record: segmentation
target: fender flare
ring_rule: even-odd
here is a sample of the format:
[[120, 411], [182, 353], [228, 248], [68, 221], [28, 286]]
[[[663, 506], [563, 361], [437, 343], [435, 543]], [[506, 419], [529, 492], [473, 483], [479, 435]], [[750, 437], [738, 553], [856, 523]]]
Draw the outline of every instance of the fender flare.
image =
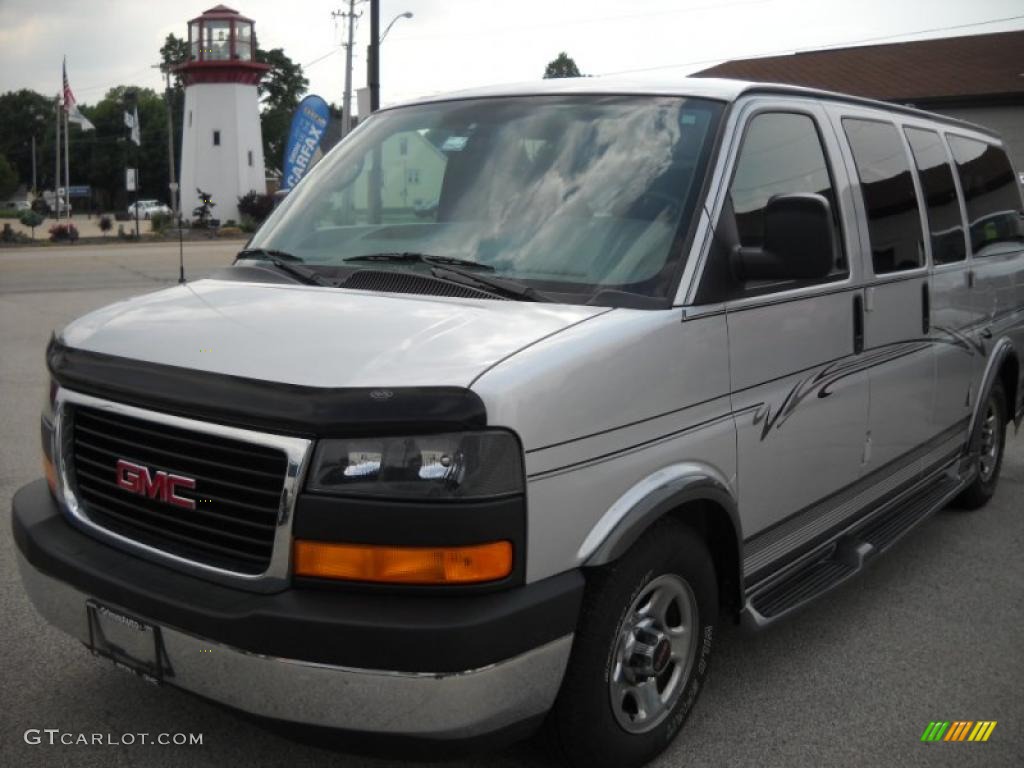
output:
[[[696, 462], [685, 462], [665, 467], [641, 480], [624, 493], [605, 513], [591, 530], [577, 553], [578, 560], [585, 566], [598, 566], [612, 562], [626, 552], [649, 527], [666, 514], [687, 503], [700, 502], [712, 502], [726, 511], [734, 535], [737, 563], [742, 563], [742, 533], [737, 502], [724, 475], [709, 465]], [[736, 573], [741, 588], [742, 573]]]
[[[1004, 336], [999, 339], [994, 345], [992, 351], [989, 355], [972, 412], [968, 433], [967, 452], [972, 455], [977, 448], [977, 441], [980, 435], [978, 428], [982, 408], [999, 376], [999, 372], [1006, 359], [1011, 356], [1020, 359], [1010, 339]], [[1008, 417], [1019, 425], [1019, 417], [1017, 403], [1008, 403]]]

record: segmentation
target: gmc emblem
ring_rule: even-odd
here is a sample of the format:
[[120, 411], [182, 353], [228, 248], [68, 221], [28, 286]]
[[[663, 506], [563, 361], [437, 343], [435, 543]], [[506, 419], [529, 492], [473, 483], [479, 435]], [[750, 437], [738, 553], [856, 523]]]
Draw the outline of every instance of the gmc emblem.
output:
[[148, 468], [120, 458], [116, 465], [116, 482], [119, 487], [134, 494], [155, 499], [191, 510], [195, 509], [195, 500], [177, 495], [176, 490], [180, 488], [191, 490], [195, 488], [195, 479], [162, 471], [156, 471], [155, 476], [151, 475]]

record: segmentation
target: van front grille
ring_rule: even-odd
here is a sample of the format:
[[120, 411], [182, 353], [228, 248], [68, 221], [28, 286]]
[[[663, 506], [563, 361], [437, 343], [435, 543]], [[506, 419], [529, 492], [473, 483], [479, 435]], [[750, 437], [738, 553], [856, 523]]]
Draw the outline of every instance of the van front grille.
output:
[[[272, 556], [280, 502], [287, 469], [287, 456], [280, 450], [143, 420], [100, 409], [77, 406], [72, 408], [71, 480], [86, 517], [107, 530], [155, 548], [197, 562], [245, 574], [260, 574], [267, 570]], [[167, 480], [170, 475], [183, 477], [172, 485]]]

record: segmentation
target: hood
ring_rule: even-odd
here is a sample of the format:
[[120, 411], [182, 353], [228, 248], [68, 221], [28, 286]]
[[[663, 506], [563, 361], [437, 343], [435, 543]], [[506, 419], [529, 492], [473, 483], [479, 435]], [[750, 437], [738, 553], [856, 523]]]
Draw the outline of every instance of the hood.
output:
[[215, 373], [316, 387], [468, 386], [483, 371], [530, 344], [605, 311], [609, 308], [525, 302], [444, 298], [321, 288], [312, 286], [244, 283], [206, 279], [113, 304], [70, 323], [61, 333], [63, 344], [84, 350]]

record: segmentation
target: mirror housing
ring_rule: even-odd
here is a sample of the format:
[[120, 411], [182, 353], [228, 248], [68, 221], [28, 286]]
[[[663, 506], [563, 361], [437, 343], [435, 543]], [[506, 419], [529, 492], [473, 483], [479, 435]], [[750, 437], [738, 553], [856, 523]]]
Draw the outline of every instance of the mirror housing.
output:
[[833, 268], [835, 243], [831, 208], [827, 199], [821, 195], [809, 193], [775, 195], [768, 201], [764, 214], [764, 243], [762, 247], [737, 247], [733, 250], [731, 262], [733, 272], [738, 280], [814, 280], [826, 278]]

